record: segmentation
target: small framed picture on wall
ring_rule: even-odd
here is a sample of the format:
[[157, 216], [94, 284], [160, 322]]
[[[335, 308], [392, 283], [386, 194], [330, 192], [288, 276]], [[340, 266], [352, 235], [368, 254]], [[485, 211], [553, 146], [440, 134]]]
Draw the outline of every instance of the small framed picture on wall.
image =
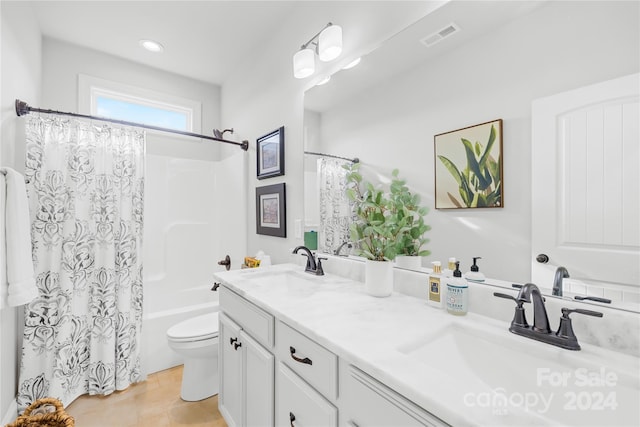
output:
[[284, 140], [284, 128], [283, 126], [278, 129], [257, 139], [257, 178], [262, 179], [284, 175], [285, 173]]
[[278, 237], [286, 237], [286, 192], [285, 183], [280, 183], [256, 188], [256, 233]]

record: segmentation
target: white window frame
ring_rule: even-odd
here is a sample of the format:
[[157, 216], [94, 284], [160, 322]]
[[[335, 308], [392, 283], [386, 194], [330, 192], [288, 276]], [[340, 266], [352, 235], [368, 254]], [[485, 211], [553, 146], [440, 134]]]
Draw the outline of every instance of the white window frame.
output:
[[[187, 132], [201, 133], [202, 107], [200, 102], [193, 100], [150, 90], [83, 74], [78, 75], [78, 99], [79, 113], [87, 115], [97, 115], [97, 97], [104, 96], [126, 102], [134, 103], [174, 112], [182, 113], [187, 116]], [[163, 134], [159, 131], [147, 130], [147, 132]]]

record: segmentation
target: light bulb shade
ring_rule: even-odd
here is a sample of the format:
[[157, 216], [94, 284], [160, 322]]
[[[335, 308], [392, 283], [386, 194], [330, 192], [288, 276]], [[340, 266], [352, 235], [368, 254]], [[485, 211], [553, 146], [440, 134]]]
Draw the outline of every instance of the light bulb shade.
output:
[[313, 50], [308, 48], [299, 50], [293, 57], [294, 77], [300, 79], [305, 78], [311, 75], [315, 72], [315, 59]]
[[342, 51], [342, 28], [338, 25], [330, 25], [321, 32], [319, 36], [318, 47], [318, 55], [321, 61], [330, 61], [338, 57]]

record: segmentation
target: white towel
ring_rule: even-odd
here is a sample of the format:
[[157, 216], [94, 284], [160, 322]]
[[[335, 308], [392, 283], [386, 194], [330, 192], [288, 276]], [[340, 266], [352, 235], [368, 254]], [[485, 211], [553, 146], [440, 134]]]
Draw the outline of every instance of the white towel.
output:
[[10, 168], [4, 168], [6, 172], [6, 201], [5, 212], [6, 257], [8, 292], [8, 304], [13, 307], [28, 303], [38, 296], [38, 290], [35, 283], [31, 246], [30, 219], [24, 175]]

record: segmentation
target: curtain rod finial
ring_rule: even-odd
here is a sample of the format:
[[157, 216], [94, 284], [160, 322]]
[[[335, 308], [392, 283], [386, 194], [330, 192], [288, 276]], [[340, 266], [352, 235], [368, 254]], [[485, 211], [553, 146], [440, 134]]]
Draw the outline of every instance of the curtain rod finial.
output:
[[26, 115], [29, 113], [29, 107], [27, 103], [16, 98], [15, 103], [15, 108], [17, 116], [21, 116]]

